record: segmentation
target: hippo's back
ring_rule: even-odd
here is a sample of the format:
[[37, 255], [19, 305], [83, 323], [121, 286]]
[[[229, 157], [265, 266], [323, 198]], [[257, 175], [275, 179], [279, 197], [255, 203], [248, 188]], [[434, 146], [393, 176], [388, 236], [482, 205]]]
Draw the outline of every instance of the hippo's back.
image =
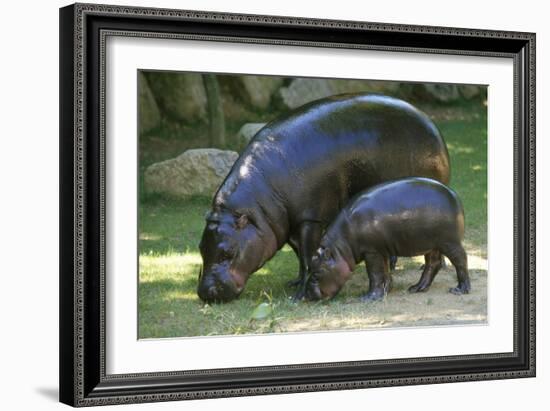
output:
[[443, 184], [432, 179], [413, 177], [388, 182], [377, 185], [358, 194], [341, 213], [346, 215], [339, 224], [347, 224], [346, 220], [351, 222], [352, 226], [357, 228], [359, 235], [364, 238], [368, 238], [367, 242], [376, 242], [391, 243], [393, 247], [397, 247], [395, 255], [407, 255], [400, 252], [399, 248], [403, 249], [425, 242], [430, 243], [437, 237], [439, 242], [451, 241], [455, 242], [462, 240], [464, 233], [464, 213], [462, 203], [455, 192]]
[[409, 177], [382, 183], [366, 189], [359, 193], [351, 200], [346, 209], [350, 216], [357, 213], [363, 213], [367, 210], [381, 214], [411, 213], [427, 209], [435, 213], [448, 213], [459, 214], [463, 213], [462, 204], [457, 194], [450, 188], [436, 180], [420, 177]]
[[[231, 172], [218, 193], [237, 207], [247, 198], [254, 197], [254, 185], [261, 188], [259, 202], [279, 201], [285, 207], [291, 224], [309, 219], [329, 222], [354, 194], [361, 190], [388, 180], [411, 176], [422, 176], [448, 183], [450, 174], [449, 158], [446, 146], [437, 128], [426, 115], [402, 100], [378, 95], [351, 94], [334, 96], [309, 103], [268, 124], [258, 132], [236, 162]], [[274, 196], [266, 195], [266, 190], [275, 192]], [[270, 205], [262, 204], [269, 211]]]

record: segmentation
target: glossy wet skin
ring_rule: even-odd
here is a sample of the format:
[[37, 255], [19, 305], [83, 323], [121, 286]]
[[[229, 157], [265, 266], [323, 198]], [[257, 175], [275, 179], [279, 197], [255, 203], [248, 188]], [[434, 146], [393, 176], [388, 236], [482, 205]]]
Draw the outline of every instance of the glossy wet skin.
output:
[[[198, 294], [203, 301], [230, 301], [240, 294], [247, 279], [286, 244], [290, 245], [299, 259], [299, 272], [295, 299], [301, 299], [305, 291], [307, 274], [311, 272], [312, 258], [319, 245], [323, 231], [354, 194], [381, 182], [409, 175], [427, 176], [448, 183], [450, 170], [447, 148], [437, 129], [430, 119], [408, 103], [384, 96], [358, 94], [334, 96], [304, 105], [269, 123], [257, 133], [239, 157], [213, 198], [212, 212], [221, 221], [207, 221], [201, 245], [204, 267], [199, 281]], [[256, 231], [235, 228], [240, 215], [247, 215]]]
[[312, 300], [334, 297], [346, 282], [356, 263], [364, 261], [369, 279], [369, 291], [361, 298], [366, 301], [381, 300], [391, 288], [391, 276], [388, 270], [388, 256], [409, 256], [425, 255], [426, 265], [419, 282], [410, 288], [409, 292], [422, 292], [428, 289], [440, 268], [441, 255], [447, 256], [457, 271], [458, 285], [449, 291], [454, 294], [464, 294], [470, 291], [470, 282], [467, 267], [467, 256], [461, 243], [464, 235], [464, 211], [459, 198], [452, 190], [435, 180], [415, 177], [395, 180], [378, 185], [359, 194], [344, 208], [328, 228], [314, 261], [313, 271], [306, 288], [306, 298]]
[[199, 279], [198, 294], [203, 301], [218, 302], [226, 302], [237, 298], [241, 293], [250, 274], [259, 268], [261, 264], [263, 247], [261, 240], [258, 235], [257, 229], [246, 215], [237, 216], [227, 212], [217, 212], [208, 214], [206, 224], [199, 247], [202, 256], [203, 264]]

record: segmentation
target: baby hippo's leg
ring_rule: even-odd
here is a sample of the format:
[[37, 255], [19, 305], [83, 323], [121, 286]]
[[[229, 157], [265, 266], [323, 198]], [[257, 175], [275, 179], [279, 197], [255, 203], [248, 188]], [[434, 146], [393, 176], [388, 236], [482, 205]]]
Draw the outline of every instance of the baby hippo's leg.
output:
[[460, 243], [452, 244], [441, 248], [442, 253], [447, 256], [456, 269], [458, 284], [457, 286], [448, 290], [453, 294], [458, 295], [470, 293], [469, 292], [471, 288], [467, 265], [467, 255], [464, 249]]
[[361, 297], [361, 301], [371, 301], [380, 300], [384, 298], [391, 288], [391, 277], [388, 271], [388, 264], [389, 266], [388, 258], [378, 253], [367, 253], [364, 258], [369, 279], [369, 291]]
[[[443, 254], [440, 253], [441, 263], [440, 269], [441, 268], [446, 268], [446, 262]], [[424, 264], [422, 264], [420, 268], [421, 270], [425, 270], [424, 269], [426, 265]]]
[[416, 292], [420, 292], [427, 291], [431, 284], [435, 276], [439, 271], [442, 266], [442, 258], [441, 254], [439, 250], [432, 250], [431, 252], [425, 255], [425, 262], [422, 274], [420, 280], [416, 284], [412, 286], [408, 289], [410, 293]]

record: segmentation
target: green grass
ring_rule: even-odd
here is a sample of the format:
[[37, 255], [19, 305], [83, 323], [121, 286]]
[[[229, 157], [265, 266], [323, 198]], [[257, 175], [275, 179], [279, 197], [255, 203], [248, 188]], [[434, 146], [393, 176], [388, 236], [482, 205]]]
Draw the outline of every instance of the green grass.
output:
[[[482, 267], [471, 268], [473, 291], [469, 296], [456, 297], [447, 293], [447, 288], [456, 284], [454, 270], [450, 267], [440, 273], [428, 293], [409, 295], [405, 289], [419, 278], [419, 259], [400, 259], [394, 279], [394, 289], [384, 302], [367, 304], [359, 302], [357, 297], [363, 293], [368, 285], [362, 264], [357, 272], [335, 299], [329, 302], [292, 304], [289, 299], [292, 292], [284, 285], [298, 274], [298, 262], [292, 251], [287, 245], [259, 271], [252, 275], [241, 297], [229, 304], [205, 305], [196, 296], [197, 276], [201, 260], [198, 245], [204, 224], [204, 215], [209, 206], [209, 199], [197, 197], [185, 201], [154, 196], [141, 196], [139, 215], [140, 242], [139, 307], [139, 338], [280, 332], [376, 327], [481, 322], [486, 320], [486, 270]], [[486, 115], [457, 108], [444, 118], [436, 121], [447, 143], [451, 158], [452, 176], [451, 185], [462, 199], [466, 216], [466, 232], [465, 245], [469, 256], [487, 258], [487, 152]], [[252, 319], [254, 309], [262, 302], [268, 304], [268, 315], [261, 319]], [[141, 167], [149, 163], [147, 156]]]
[[461, 199], [464, 207], [466, 224], [466, 243], [469, 253], [473, 252], [486, 258], [487, 232], [487, 135], [486, 116], [469, 122], [461, 121], [451, 121], [440, 123], [440, 129], [447, 143], [451, 161], [451, 186], [457, 193]]

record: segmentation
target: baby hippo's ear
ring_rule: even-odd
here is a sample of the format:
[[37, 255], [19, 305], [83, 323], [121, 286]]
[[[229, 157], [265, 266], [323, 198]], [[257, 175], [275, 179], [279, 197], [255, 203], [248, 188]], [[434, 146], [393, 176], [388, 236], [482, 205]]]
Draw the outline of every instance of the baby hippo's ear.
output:
[[237, 220], [236, 221], [236, 225], [237, 229], [242, 229], [247, 225], [249, 220], [248, 219], [247, 215], [243, 214], [244, 215], [239, 216]]

